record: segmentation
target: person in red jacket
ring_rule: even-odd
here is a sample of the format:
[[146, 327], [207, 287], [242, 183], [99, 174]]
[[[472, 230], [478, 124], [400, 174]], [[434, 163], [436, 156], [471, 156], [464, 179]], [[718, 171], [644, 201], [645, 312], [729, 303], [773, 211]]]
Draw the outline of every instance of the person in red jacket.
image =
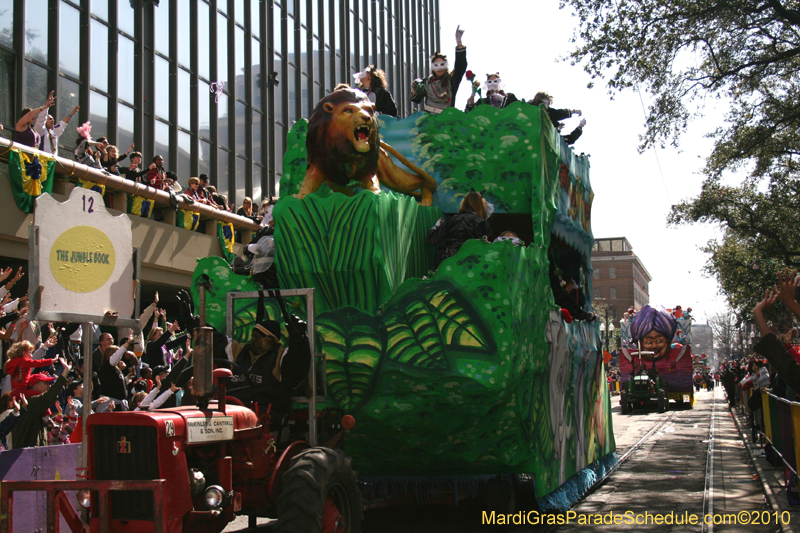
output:
[[[49, 367], [57, 360], [53, 359], [43, 359], [34, 357], [34, 347], [29, 341], [20, 341], [11, 346], [7, 354], [9, 359], [6, 363], [4, 369], [7, 375], [11, 375], [12, 396], [17, 399], [29, 388], [29, 382], [33, 368]], [[42, 344], [35, 354], [40, 357], [51, 347], [57, 343], [57, 335], [51, 335], [46, 342]]]

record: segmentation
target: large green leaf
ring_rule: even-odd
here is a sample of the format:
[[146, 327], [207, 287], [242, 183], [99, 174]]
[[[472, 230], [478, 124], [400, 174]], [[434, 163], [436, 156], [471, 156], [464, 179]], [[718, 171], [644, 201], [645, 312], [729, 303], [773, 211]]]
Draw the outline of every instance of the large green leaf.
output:
[[326, 374], [329, 394], [332, 400], [339, 404], [344, 410], [355, 410], [368, 400], [376, 377], [383, 349], [380, 334], [380, 320], [353, 308], [344, 308], [332, 313], [325, 313], [319, 317], [316, 329], [322, 351], [326, 358]]
[[492, 336], [470, 304], [456, 288], [448, 282], [435, 282], [426, 286], [426, 292], [421, 294], [416, 292], [407, 295], [386, 311], [384, 321], [387, 331], [387, 357], [394, 362], [422, 369], [448, 369], [447, 351], [454, 351], [488, 355], [495, 352], [496, 346]]

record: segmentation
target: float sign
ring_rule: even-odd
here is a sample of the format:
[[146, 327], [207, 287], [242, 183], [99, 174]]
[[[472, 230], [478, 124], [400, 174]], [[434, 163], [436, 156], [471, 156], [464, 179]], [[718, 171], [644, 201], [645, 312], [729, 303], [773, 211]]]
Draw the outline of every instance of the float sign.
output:
[[197, 418], [186, 418], [187, 430], [187, 440], [189, 444], [195, 443], [215, 441], [232, 440], [234, 435], [234, 424], [232, 416], [217, 416], [219, 417]]
[[107, 210], [100, 193], [82, 188], [74, 188], [67, 201], [60, 203], [47, 193], [36, 199], [34, 222], [38, 229], [38, 284], [44, 288], [38, 312], [78, 314], [101, 317], [108, 311], [118, 312], [119, 317], [132, 317], [134, 310], [134, 272], [131, 223], [127, 215], [112, 216]]

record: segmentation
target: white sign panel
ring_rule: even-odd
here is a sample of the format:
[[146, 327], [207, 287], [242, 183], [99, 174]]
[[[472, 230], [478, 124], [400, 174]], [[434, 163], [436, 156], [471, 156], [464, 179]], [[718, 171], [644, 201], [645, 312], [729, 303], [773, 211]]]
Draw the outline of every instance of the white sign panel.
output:
[[193, 418], [187, 419], [188, 444], [213, 441], [232, 440], [234, 435], [234, 424], [232, 416], [225, 416], [221, 417]]
[[82, 188], [74, 188], [67, 201], [60, 203], [47, 193], [37, 198], [34, 219], [39, 229], [38, 266], [39, 284], [44, 287], [39, 311], [102, 316], [109, 311], [118, 313], [119, 317], [131, 317], [134, 311], [134, 272], [131, 223], [127, 215], [112, 216], [107, 210], [100, 193]]

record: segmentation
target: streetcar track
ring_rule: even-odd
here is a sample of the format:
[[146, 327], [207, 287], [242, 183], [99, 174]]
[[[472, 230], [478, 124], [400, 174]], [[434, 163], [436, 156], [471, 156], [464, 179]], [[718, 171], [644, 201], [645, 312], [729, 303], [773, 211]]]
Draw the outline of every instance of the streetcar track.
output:
[[[714, 388], [712, 398], [712, 410], [709, 425], [708, 442], [706, 466], [703, 505], [703, 516], [709, 514], [713, 516], [714, 512], [713, 497], [714, 455], [714, 428], [717, 406], [717, 388]], [[713, 533], [714, 529], [713, 520], [711, 524], [701, 524], [701, 532]]]

